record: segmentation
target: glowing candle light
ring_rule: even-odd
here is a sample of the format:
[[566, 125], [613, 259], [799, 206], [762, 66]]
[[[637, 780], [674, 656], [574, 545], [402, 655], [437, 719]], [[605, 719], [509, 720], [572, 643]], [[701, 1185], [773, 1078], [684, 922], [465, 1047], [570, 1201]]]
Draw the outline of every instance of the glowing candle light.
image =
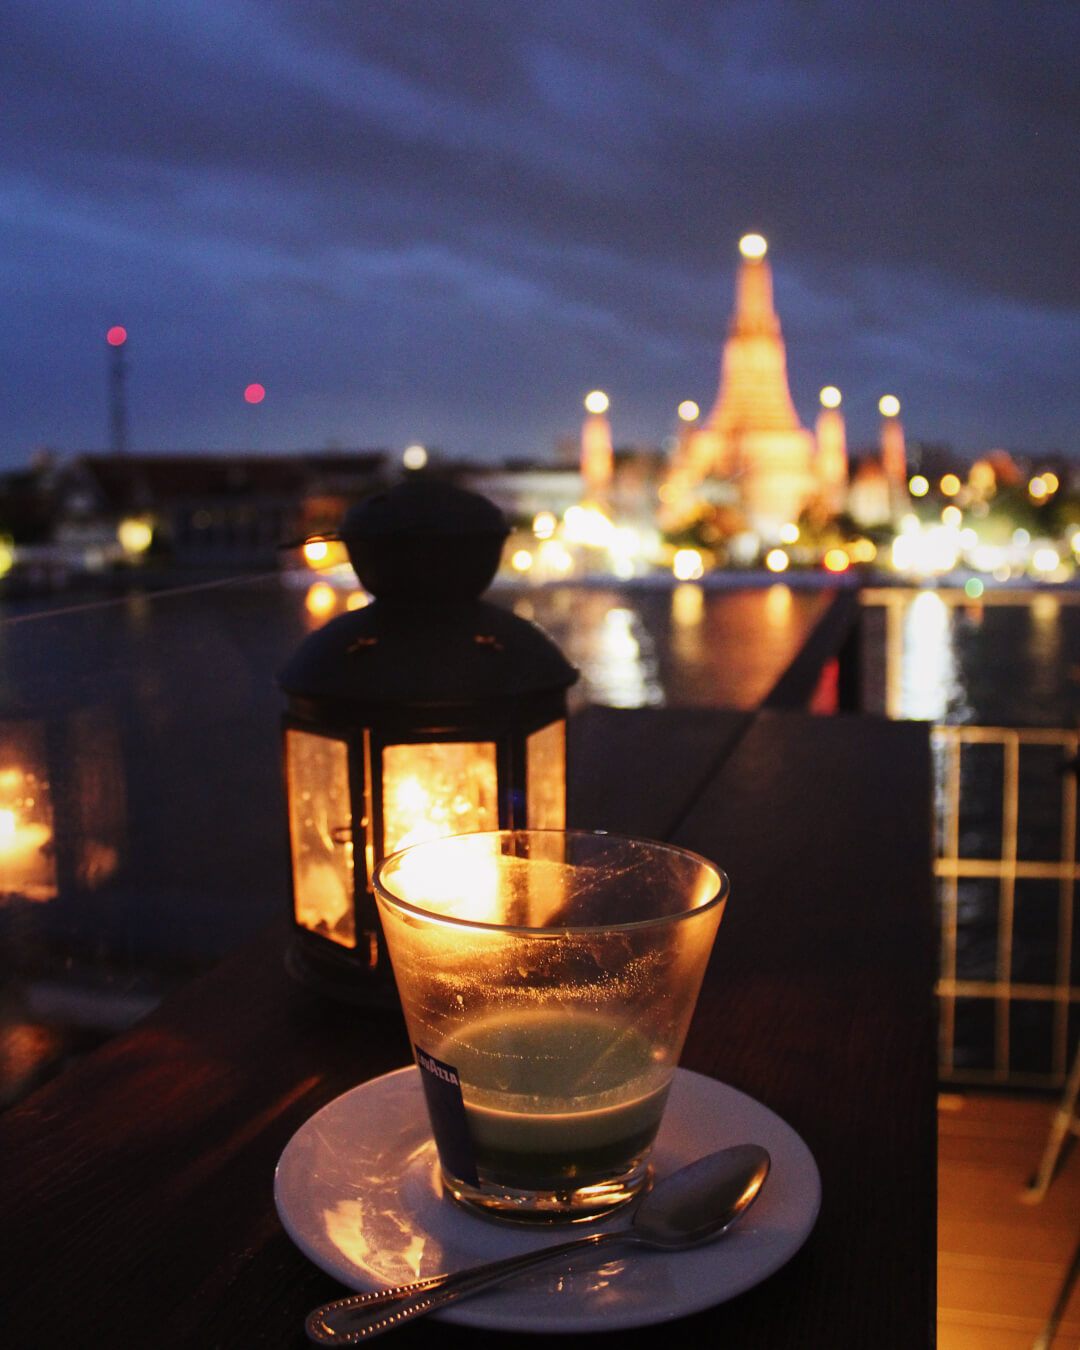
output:
[[0, 892], [35, 895], [45, 861], [43, 851], [52, 839], [52, 832], [46, 823], [24, 820], [16, 810], [4, 807], [0, 812]]

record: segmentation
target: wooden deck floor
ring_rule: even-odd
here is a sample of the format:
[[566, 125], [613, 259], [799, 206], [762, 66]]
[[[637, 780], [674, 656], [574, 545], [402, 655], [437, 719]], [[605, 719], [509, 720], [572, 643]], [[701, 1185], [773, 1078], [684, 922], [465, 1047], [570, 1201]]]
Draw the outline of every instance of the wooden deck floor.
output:
[[[1041, 1203], [1030, 1206], [1019, 1199], [1043, 1152], [1056, 1102], [967, 1093], [939, 1098], [938, 1350], [1031, 1350], [1053, 1306], [1080, 1235], [1080, 1139], [1067, 1141], [1061, 1169]], [[1053, 1350], [1076, 1350], [1080, 1343], [1080, 1287], [1076, 1287], [1052, 1344]]]

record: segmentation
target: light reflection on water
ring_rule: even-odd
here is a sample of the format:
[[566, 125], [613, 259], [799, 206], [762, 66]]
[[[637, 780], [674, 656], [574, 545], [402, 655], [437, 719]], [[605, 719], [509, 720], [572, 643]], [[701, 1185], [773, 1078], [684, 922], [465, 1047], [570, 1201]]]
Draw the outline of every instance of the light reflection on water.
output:
[[890, 621], [877, 609], [869, 610], [871, 661], [877, 653], [885, 653], [885, 671], [872, 675], [868, 711], [886, 711], [894, 717], [958, 724], [1028, 727], [1074, 727], [1080, 724], [1080, 606], [1069, 597], [1036, 593], [1028, 597], [1012, 596], [1009, 603], [953, 603], [930, 591], [893, 599], [898, 606]]
[[[545, 618], [556, 617], [565, 621], [565, 630], [560, 634], [559, 641], [565, 655], [580, 672], [580, 687], [575, 697], [585, 701], [623, 708], [658, 706], [665, 702], [655, 643], [638, 610], [628, 605], [617, 593], [608, 591], [585, 591], [576, 595], [571, 612], [557, 601]], [[528, 597], [517, 601], [513, 608], [520, 618], [536, 619], [537, 608], [532, 599]]]
[[587, 660], [586, 674], [592, 685], [602, 696], [601, 700], [611, 706], [628, 708], [660, 705], [664, 700], [664, 693], [659, 681], [655, 649], [638, 616], [631, 610], [620, 606], [609, 610], [605, 615]]
[[899, 716], [906, 719], [943, 721], [958, 692], [957, 666], [951, 635], [951, 614], [944, 602], [934, 592], [925, 592], [918, 595], [906, 610], [902, 627], [903, 660]]
[[765, 588], [713, 591], [689, 581], [672, 587], [571, 586], [539, 589], [499, 597], [519, 616], [542, 626], [581, 674], [568, 696], [572, 711], [590, 703], [619, 707], [755, 707], [766, 697], [779, 675], [794, 658], [829, 599], [817, 593], [795, 591], [780, 582]]

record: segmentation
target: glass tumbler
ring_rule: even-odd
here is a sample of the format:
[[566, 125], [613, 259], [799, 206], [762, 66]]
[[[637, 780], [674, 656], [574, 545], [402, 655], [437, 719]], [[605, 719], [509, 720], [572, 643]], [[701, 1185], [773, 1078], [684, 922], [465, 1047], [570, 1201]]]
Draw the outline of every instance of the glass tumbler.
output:
[[445, 1189], [456, 1201], [495, 1217], [548, 1222], [592, 1219], [634, 1198], [647, 1178], [650, 1153], [730, 888], [724, 872], [693, 853], [662, 843], [596, 832], [523, 830], [479, 833], [426, 841], [384, 859], [373, 878], [380, 917], [431, 1120]]

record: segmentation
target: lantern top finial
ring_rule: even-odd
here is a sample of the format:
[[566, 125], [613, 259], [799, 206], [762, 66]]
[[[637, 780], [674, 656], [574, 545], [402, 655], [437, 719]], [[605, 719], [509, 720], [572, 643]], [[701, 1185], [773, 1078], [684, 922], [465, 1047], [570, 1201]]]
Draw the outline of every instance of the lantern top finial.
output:
[[380, 599], [425, 601], [476, 598], [490, 584], [498, 568], [503, 544], [510, 530], [500, 511], [486, 498], [439, 479], [421, 478], [402, 482], [357, 504], [348, 511], [340, 532], [354, 570], [366, 590]]

